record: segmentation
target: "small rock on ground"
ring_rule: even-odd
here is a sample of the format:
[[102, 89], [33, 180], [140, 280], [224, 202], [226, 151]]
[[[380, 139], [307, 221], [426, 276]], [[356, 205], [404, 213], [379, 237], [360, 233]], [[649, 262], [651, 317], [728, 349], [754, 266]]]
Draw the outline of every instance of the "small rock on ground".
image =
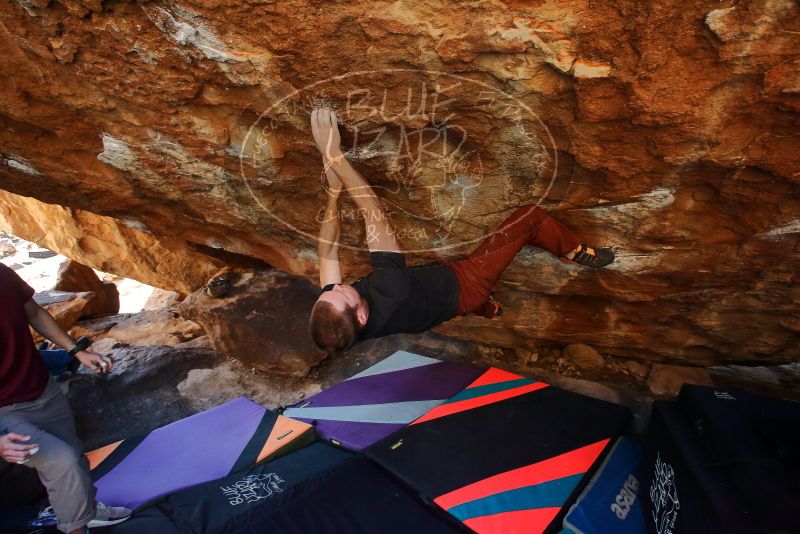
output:
[[569, 344], [563, 350], [563, 355], [567, 358], [576, 366], [583, 369], [598, 369], [605, 366], [605, 361], [602, 355], [596, 351], [593, 347], [585, 344]]
[[713, 383], [708, 372], [705, 368], [658, 364], [654, 364], [650, 373], [647, 384], [651, 392], [656, 395], [669, 396], [676, 396], [684, 383], [713, 386]]
[[516, 348], [515, 351], [518, 361], [530, 366], [537, 362], [539, 358], [539, 354], [538, 351], [521, 348]]
[[640, 380], [644, 380], [648, 377], [650, 370], [649, 366], [640, 362], [633, 360], [629, 360], [622, 363], [623, 368], [630, 374]]

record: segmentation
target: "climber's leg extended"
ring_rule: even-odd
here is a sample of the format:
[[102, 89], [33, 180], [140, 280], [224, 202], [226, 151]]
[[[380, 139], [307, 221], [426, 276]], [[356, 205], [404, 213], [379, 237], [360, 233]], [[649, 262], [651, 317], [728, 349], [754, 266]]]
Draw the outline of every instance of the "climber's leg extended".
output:
[[[468, 258], [448, 265], [455, 272], [460, 284], [459, 315], [474, 313], [488, 317], [496, 316], [501, 309], [491, 297], [492, 287], [523, 246], [528, 245], [534, 246], [547, 250], [565, 261], [583, 264], [584, 257], [579, 254], [592, 255], [584, 250], [579, 238], [540, 208], [534, 205], [527, 205], [518, 209], [505, 220], [498, 230], [481, 243]], [[608, 249], [593, 249], [593, 251], [605, 251]]]

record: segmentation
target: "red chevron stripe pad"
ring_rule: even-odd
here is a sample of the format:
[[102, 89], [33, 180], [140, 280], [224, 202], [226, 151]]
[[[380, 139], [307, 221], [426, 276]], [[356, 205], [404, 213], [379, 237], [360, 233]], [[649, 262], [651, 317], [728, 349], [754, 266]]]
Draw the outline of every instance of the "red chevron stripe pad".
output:
[[444, 404], [433, 409], [410, 424], [413, 425], [483, 406], [511, 398], [548, 387], [547, 383], [537, 382], [515, 388], [456, 402]]
[[499, 493], [523, 487], [531, 486], [556, 479], [586, 472], [600, 455], [610, 440], [606, 439], [542, 461], [493, 476], [455, 490], [434, 499], [435, 503], [446, 510], [464, 503]]
[[496, 368], [490, 368], [479, 377], [466, 388], [467, 389], [485, 385], [508, 381], [520, 379], [525, 377]]
[[557, 507], [551, 507], [508, 512], [478, 517], [466, 520], [464, 524], [479, 534], [535, 534], [543, 532], [553, 520], [561, 509]]

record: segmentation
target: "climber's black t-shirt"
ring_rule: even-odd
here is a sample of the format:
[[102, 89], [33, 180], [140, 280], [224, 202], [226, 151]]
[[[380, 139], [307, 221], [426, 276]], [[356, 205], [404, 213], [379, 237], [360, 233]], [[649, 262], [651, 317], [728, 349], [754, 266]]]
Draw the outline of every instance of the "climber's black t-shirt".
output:
[[359, 340], [374, 338], [397, 333], [417, 333], [425, 331], [455, 316], [458, 306], [459, 285], [454, 272], [443, 265], [430, 265], [407, 268], [403, 254], [396, 252], [371, 252], [371, 259], [374, 269], [371, 273], [352, 284], [361, 296], [367, 300], [369, 307], [369, 313], [366, 325], [359, 333]]

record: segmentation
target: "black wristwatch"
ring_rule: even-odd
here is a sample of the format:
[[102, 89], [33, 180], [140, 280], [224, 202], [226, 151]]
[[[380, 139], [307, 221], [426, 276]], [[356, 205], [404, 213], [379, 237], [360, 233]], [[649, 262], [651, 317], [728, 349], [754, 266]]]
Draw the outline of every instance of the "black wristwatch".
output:
[[91, 339], [86, 336], [81, 336], [77, 341], [74, 347], [67, 352], [71, 357], [75, 357], [76, 354], [87, 349], [91, 343]]

